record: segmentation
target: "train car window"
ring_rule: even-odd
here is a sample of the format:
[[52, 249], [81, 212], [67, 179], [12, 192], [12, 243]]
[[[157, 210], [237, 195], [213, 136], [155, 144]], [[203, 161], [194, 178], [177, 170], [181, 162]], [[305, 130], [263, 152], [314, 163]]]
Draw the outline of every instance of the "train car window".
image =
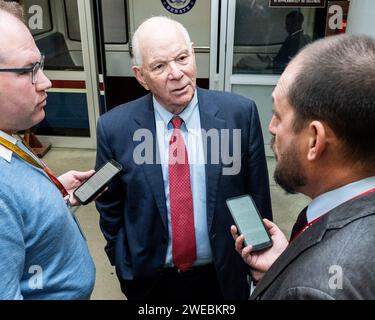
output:
[[[51, 15], [51, 8], [49, 0], [24, 0], [23, 3], [29, 27], [31, 32], [33, 36], [41, 35], [49, 32], [53, 30], [53, 25]], [[39, 14], [42, 13], [42, 20], [38, 22]]]
[[65, 0], [66, 22], [67, 27], [68, 31], [68, 36], [70, 40], [75, 41], [81, 41], [80, 28], [79, 22], [78, 5], [77, 0]]
[[[79, 22], [77, 0], [64, 2], [64, 0], [54, 0], [53, 2], [49, 0], [24, 0], [23, 3], [25, 13], [28, 13], [28, 26], [34, 37], [39, 50], [45, 54], [45, 70], [62, 70], [79, 71], [83, 70], [82, 46], [79, 40], [75, 35], [80, 32], [79, 27]], [[72, 36], [76, 41], [70, 40], [68, 30]]]
[[281, 74], [290, 60], [302, 47], [315, 40], [324, 36], [324, 29], [319, 27], [325, 26], [325, 20], [321, 21], [324, 14], [324, 9], [310, 8], [269, 8], [269, 0], [236, 0], [235, 32], [234, 41], [233, 73], [260, 74]]
[[104, 40], [106, 44], [128, 44], [127, 16], [126, 11], [126, 5], [125, 0], [103, 0], [101, 1], [103, 17]]

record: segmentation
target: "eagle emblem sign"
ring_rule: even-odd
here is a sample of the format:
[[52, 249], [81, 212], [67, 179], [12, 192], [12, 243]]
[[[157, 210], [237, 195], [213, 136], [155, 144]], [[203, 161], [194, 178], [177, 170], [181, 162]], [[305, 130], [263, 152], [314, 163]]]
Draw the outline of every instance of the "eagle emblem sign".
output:
[[163, 5], [166, 10], [173, 14], [184, 14], [190, 11], [194, 6], [197, 0], [161, 0], [162, 5]]

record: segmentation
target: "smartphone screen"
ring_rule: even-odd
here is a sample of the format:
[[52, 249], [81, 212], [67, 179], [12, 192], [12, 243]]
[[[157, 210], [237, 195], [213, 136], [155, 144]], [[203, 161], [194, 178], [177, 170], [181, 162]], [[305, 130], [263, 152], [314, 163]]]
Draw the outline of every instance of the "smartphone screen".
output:
[[229, 199], [226, 202], [236, 224], [239, 233], [244, 235], [245, 241], [245, 245], [252, 245], [254, 251], [260, 250], [268, 247], [272, 245], [272, 241], [264, 225], [261, 217], [252, 199], [249, 195], [246, 195], [238, 197]]
[[103, 190], [113, 177], [117, 175], [122, 169], [121, 165], [113, 160], [108, 162], [92, 176], [80, 186], [75, 190], [74, 195], [82, 204], [86, 204], [92, 200]]

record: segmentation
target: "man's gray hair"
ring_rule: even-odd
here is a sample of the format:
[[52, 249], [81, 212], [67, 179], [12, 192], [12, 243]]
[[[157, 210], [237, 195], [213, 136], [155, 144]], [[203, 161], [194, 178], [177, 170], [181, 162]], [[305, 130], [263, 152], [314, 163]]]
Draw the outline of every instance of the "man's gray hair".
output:
[[147, 19], [138, 27], [133, 36], [132, 41], [132, 57], [133, 65], [136, 66], [142, 65], [142, 56], [140, 47], [140, 43], [139, 39], [142, 32], [143, 27], [152, 22], [157, 21], [168, 23], [175, 26], [182, 34], [184, 38], [189, 49], [189, 53], [193, 52], [192, 51], [192, 43], [188, 32], [182, 24], [177, 21], [165, 16], [156, 16]]

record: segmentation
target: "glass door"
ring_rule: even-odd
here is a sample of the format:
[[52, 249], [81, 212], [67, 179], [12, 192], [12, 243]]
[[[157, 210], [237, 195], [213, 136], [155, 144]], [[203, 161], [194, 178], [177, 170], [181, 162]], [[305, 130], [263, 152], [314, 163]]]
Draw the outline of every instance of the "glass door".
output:
[[[99, 114], [99, 91], [97, 75], [96, 54], [94, 31], [92, 20], [92, 8], [89, 0], [24, 0], [25, 11], [28, 15], [29, 27], [41, 52], [45, 53], [45, 72], [52, 83], [52, 87], [48, 92], [48, 102], [46, 108], [46, 118], [33, 130], [42, 142], [52, 143], [54, 147], [96, 148], [96, 121]], [[42, 14], [42, 21], [38, 24], [38, 14]]]
[[236, 0], [234, 1], [221, 1], [227, 4], [220, 7], [226, 11], [220, 15], [227, 17], [225, 45], [220, 47], [220, 55], [224, 55], [225, 66], [220, 75], [223, 79], [223, 89], [249, 98], [255, 101], [257, 105], [261, 122], [266, 148], [266, 155], [273, 156], [269, 144], [272, 136], [268, 133], [268, 125], [272, 115], [272, 103], [271, 94], [282, 72], [290, 60], [302, 47], [315, 40], [325, 35], [327, 8], [271, 8], [269, 0]]

